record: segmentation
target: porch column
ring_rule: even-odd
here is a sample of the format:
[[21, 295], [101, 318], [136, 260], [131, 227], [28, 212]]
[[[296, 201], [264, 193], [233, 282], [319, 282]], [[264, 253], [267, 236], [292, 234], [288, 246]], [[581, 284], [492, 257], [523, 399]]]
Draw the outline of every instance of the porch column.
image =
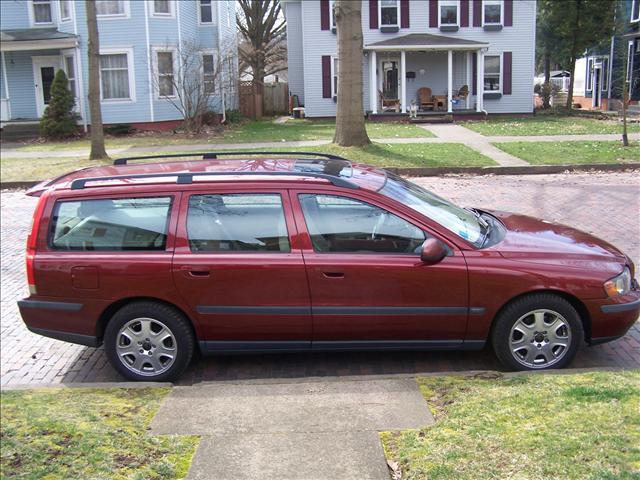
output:
[[473, 75], [472, 68], [472, 52], [467, 50], [466, 55], [466, 84], [469, 90], [466, 99], [466, 110], [470, 109], [470, 103], [472, 91], [471, 92], [473, 79], [472, 76]]
[[370, 97], [370, 108], [373, 114], [378, 114], [378, 104], [377, 81], [376, 69], [377, 65], [377, 56], [375, 51], [370, 51], [369, 75]]
[[484, 80], [484, 56], [482, 50], [477, 50], [477, 77], [476, 82], [477, 86], [476, 109], [477, 112], [481, 112], [483, 108], [483, 102]]
[[3, 77], [2, 80], [4, 84], [5, 88], [5, 99], [6, 113], [7, 119], [2, 119], [7, 121], [11, 120], [11, 108], [10, 99], [9, 86], [7, 78], [7, 72], [5, 58], [5, 51], [0, 52], [1, 57]]
[[447, 109], [448, 113], [452, 113], [452, 106], [453, 94], [452, 90], [453, 86], [453, 79], [452, 50], [448, 50], [448, 90], [447, 94], [448, 100], [448, 104]]
[[401, 103], [402, 113], [407, 113], [407, 106], [406, 83], [406, 52], [402, 49], [401, 54], [400, 70], [401, 80]]

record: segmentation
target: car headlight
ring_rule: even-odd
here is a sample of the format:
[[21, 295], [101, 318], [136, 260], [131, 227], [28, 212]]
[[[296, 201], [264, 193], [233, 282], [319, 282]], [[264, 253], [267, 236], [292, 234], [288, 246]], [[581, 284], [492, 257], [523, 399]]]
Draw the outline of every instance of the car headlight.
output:
[[606, 293], [610, 297], [627, 294], [631, 289], [631, 279], [632, 281], [631, 273], [628, 267], [625, 267], [622, 273], [615, 277], [609, 280], [604, 283], [604, 288]]

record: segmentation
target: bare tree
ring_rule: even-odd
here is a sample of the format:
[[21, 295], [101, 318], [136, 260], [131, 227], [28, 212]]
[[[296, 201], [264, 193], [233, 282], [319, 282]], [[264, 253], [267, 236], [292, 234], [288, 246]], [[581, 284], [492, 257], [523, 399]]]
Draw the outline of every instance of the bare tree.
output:
[[99, 75], [100, 59], [99, 35], [97, 22], [96, 7], [93, 0], [85, 0], [86, 6], [88, 34], [89, 86], [89, 96], [90, 118], [91, 126], [90, 133], [91, 139], [90, 160], [97, 160], [109, 158], [105, 149], [104, 136], [101, 111], [100, 96], [100, 79]]
[[153, 94], [167, 101], [176, 108], [184, 120], [183, 127], [189, 134], [201, 134], [206, 114], [213, 111], [213, 99], [219, 100], [223, 110], [224, 108], [223, 96], [227, 93], [234, 93], [235, 85], [231, 49], [226, 46], [221, 46], [217, 53], [203, 53], [204, 48], [196, 42], [185, 42], [178, 50], [167, 44], [165, 51], [161, 50], [156, 51], [153, 58], [154, 73], [152, 83], [154, 90]]
[[[254, 95], [262, 99], [264, 77], [286, 69], [286, 44], [284, 40], [286, 33], [286, 26], [279, 0], [238, 0], [240, 11], [237, 17], [237, 26], [243, 40], [238, 51], [241, 69], [252, 74], [254, 86]], [[262, 117], [262, 107], [261, 102], [256, 102], [257, 109], [256, 117]]]
[[364, 115], [362, 81], [363, 45], [363, 39], [361, 19], [362, 1], [355, 2], [348, 0], [336, 0], [334, 8], [335, 13], [338, 41], [338, 77], [336, 130], [333, 142], [341, 146], [364, 146], [371, 143], [366, 131]]

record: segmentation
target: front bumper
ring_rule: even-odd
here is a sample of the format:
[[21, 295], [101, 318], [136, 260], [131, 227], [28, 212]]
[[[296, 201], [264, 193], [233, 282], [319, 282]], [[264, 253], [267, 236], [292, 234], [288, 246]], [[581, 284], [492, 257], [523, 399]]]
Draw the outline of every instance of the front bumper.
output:
[[625, 335], [638, 319], [640, 315], [640, 290], [632, 290], [629, 294], [615, 299], [597, 300], [593, 300], [585, 302], [591, 318], [591, 326], [590, 345], [596, 345], [615, 340]]

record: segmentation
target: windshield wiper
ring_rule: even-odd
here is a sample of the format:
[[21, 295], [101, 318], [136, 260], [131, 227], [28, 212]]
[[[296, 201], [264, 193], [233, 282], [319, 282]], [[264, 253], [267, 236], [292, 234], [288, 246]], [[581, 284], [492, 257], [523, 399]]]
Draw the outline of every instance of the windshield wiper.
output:
[[472, 208], [468, 207], [464, 207], [464, 210], [471, 212], [475, 217], [478, 222], [483, 228], [488, 229], [489, 225], [489, 224], [481, 215], [478, 211]]

